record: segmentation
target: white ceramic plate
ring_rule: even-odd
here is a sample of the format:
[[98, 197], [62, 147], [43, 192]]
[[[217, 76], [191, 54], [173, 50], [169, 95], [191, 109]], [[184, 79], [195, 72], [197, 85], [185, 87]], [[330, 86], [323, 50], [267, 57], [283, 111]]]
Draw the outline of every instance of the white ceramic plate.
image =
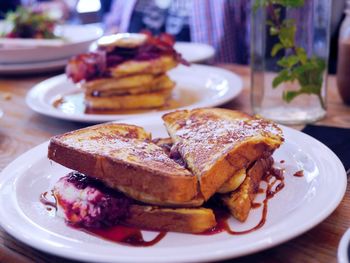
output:
[[[64, 44], [59, 46], [44, 46], [32, 47], [0, 46], [0, 64], [3, 68], [6, 65], [18, 65], [24, 63], [31, 63], [47, 61], [55, 61], [69, 58], [74, 55], [88, 51], [90, 44], [101, 36], [103, 32], [100, 27], [93, 25], [64, 25], [58, 27], [58, 31], [65, 40]], [[0, 33], [1, 31], [1, 27], [4, 23], [0, 23]]]
[[207, 44], [202, 43], [184, 42], [176, 42], [174, 47], [176, 51], [180, 53], [183, 57], [183, 58], [189, 62], [194, 63], [198, 63], [207, 61], [212, 58], [215, 54], [215, 49], [211, 46]]
[[[226, 70], [210, 66], [198, 65], [193, 65], [189, 67], [181, 66], [174, 69], [169, 72], [169, 77], [177, 83], [172, 96], [179, 102], [179, 108], [188, 108], [211, 107], [223, 104], [229, 101], [238, 95], [242, 89], [242, 82], [240, 77], [233, 73]], [[26, 101], [30, 108], [37, 112], [49, 116], [69, 120], [85, 122], [103, 122], [141, 116], [161, 115], [170, 110], [146, 110], [135, 113], [113, 114], [88, 114], [84, 113], [82, 96], [80, 102], [75, 102], [66, 106], [64, 110], [53, 107], [53, 102], [60, 96], [79, 92], [79, 88], [67, 79], [65, 75], [61, 75], [49, 79], [36, 85], [28, 94]]]
[[344, 234], [342, 237], [340, 242], [339, 245], [337, 255], [338, 253], [338, 263], [349, 263], [349, 259], [350, 253], [349, 255], [350, 249], [350, 229], [348, 229]]
[[[345, 192], [347, 180], [344, 167], [334, 153], [321, 143], [309, 136], [298, 131], [283, 127], [286, 142], [274, 155], [276, 165], [285, 168], [285, 188], [270, 201], [268, 211], [266, 224], [258, 230], [245, 235], [235, 236], [224, 232], [219, 234], [206, 236], [175, 233], [168, 233], [165, 238], [152, 247], [133, 247], [121, 245], [98, 238], [67, 226], [62, 219], [49, 214], [39, 201], [40, 194], [51, 189], [55, 182], [70, 170], [47, 160], [47, 143], [39, 145], [18, 158], [5, 168], [0, 176], [0, 223], [4, 229], [16, 238], [29, 245], [46, 252], [73, 259], [85, 261], [106, 262], [198, 262], [217, 260], [236, 257], [252, 253], [269, 248], [293, 238], [312, 228], [326, 218], [338, 206]], [[144, 119], [130, 120], [129, 123], [143, 126], [148, 131], [152, 132], [154, 137], [166, 136], [165, 129], [159, 117]], [[243, 224], [231, 219], [230, 226], [236, 230], [251, 229], [260, 219], [262, 212], [255, 208], [250, 214], [248, 220]], [[155, 232], [143, 231], [146, 240], [155, 236]], [[292, 174], [301, 168], [304, 172], [304, 177], [296, 177]], [[282, 165], [279, 160], [286, 160]]]
[[0, 64], [0, 74], [9, 75], [27, 74], [52, 72], [58, 70], [63, 69], [67, 63], [68, 59], [61, 59], [57, 60], [40, 62], [27, 63], [15, 64]]

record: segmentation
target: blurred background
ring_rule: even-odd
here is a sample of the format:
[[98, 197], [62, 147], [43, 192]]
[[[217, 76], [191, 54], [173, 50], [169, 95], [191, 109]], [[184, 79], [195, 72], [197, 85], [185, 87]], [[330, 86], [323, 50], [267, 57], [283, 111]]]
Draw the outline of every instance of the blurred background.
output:
[[[19, 5], [34, 7], [48, 11], [52, 16], [70, 24], [82, 24], [99, 23], [106, 33], [125, 32], [139, 32], [145, 28], [155, 34], [166, 32], [173, 35], [179, 41], [206, 43], [213, 46], [217, 52], [212, 62], [221, 63], [249, 64], [249, 41], [251, 2], [246, 0], [127, 0], [58, 0], [1, 0], [0, 5], [0, 19], [2, 19], [8, 11], [15, 10]], [[329, 73], [336, 73], [338, 38], [340, 25], [345, 16], [344, 13], [346, 0], [337, 0], [332, 2], [331, 45], [329, 64]]]

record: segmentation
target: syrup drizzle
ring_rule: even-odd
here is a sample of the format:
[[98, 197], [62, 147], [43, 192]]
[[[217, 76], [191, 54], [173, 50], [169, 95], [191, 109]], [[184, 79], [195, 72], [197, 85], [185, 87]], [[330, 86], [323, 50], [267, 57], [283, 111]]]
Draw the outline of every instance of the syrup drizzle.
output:
[[106, 228], [77, 228], [90, 234], [103, 238], [103, 239], [123, 244], [128, 245], [139, 247], [144, 247], [153, 246], [161, 240], [166, 236], [167, 232], [159, 232], [153, 239], [149, 241], [145, 241], [140, 229], [121, 225], [117, 225], [112, 227]]
[[298, 177], [303, 177], [304, 175], [304, 171], [302, 170], [300, 170], [296, 172], [293, 174], [293, 176]]
[[50, 210], [55, 209], [57, 212], [57, 203], [52, 191], [50, 192], [51, 196], [54, 200], [55, 201], [50, 201], [49, 197], [48, 196], [47, 197], [48, 193], [47, 191], [40, 195], [40, 199], [39, 199], [41, 203], [45, 206], [47, 211], [52, 211]]
[[[214, 210], [215, 216], [217, 220], [217, 225], [213, 228], [209, 230], [202, 233], [204, 235], [210, 235], [220, 233], [224, 231], [232, 235], [241, 235], [249, 233], [259, 229], [266, 223], [266, 220], [268, 208], [268, 201], [273, 198], [276, 194], [284, 188], [284, 178], [283, 174], [284, 170], [275, 168], [272, 167], [265, 175], [262, 179], [264, 181], [268, 184], [265, 191], [265, 197], [262, 203], [252, 203], [252, 209], [256, 208], [263, 205], [261, 218], [257, 225], [249, 229], [241, 231], [235, 231], [231, 229], [228, 223], [228, 220], [231, 216], [227, 211], [219, 208], [211, 208]], [[258, 193], [262, 191], [259, 187]]]
[[[143, 236], [141, 229], [122, 225], [116, 225], [111, 227], [105, 228], [92, 228], [77, 226], [70, 224], [66, 222], [68, 226], [85, 232], [99, 237], [110, 241], [132, 246], [139, 247], [146, 247], [151, 246], [157, 243], [165, 237], [167, 232], [159, 232], [152, 240], [146, 241]], [[49, 192], [45, 192], [40, 195], [40, 201], [45, 207], [47, 211], [52, 211], [54, 208], [57, 212], [57, 201], [52, 190], [50, 193], [51, 197], [48, 196]], [[51, 199], [55, 201], [50, 201]]]
[[267, 211], [268, 206], [267, 206], [269, 198], [266, 197], [263, 202], [262, 216], [258, 224], [252, 228], [246, 230], [240, 231], [236, 231], [232, 230], [228, 223], [228, 219], [232, 216], [227, 211], [220, 209], [215, 209], [214, 211], [217, 222], [217, 225], [215, 226], [211, 229], [200, 234], [203, 235], [211, 235], [220, 233], [225, 231], [229, 234], [234, 235], [241, 235], [249, 233], [254, 231], [260, 228], [264, 225], [266, 221]]
[[266, 191], [262, 188], [259, 188], [258, 190], [258, 194], [259, 192], [260, 194], [265, 192]]
[[254, 203], [253, 201], [252, 205], [252, 209], [255, 209], [261, 207], [262, 204], [260, 203]]

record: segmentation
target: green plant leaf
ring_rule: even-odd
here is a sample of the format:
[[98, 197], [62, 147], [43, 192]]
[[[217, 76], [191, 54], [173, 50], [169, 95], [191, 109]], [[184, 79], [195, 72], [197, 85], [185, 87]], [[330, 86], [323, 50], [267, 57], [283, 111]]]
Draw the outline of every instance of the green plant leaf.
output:
[[312, 62], [316, 64], [319, 71], [324, 71], [326, 68], [326, 64], [325, 60], [320, 58], [314, 57], [311, 60]]
[[266, 25], [270, 26], [274, 26], [274, 22], [271, 20], [267, 20], [266, 23]]
[[288, 103], [289, 103], [296, 97], [302, 94], [302, 92], [300, 91], [284, 91], [282, 95], [283, 100], [287, 102]]
[[275, 36], [279, 34], [280, 32], [278, 28], [274, 26], [270, 26], [269, 32], [271, 36]]
[[305, 50], [305, 49], [299, 47], [297, 48], [296, 49], [296, 54], [298, 57], [301, 63], [301, 64], [305, 64], [307, 61], [307, 54]]
[[294, 24], [293, 26], [287, 27], [281, 27], [279, 33], [279, 39], [282, 44], [285, 48], [290, 48], [294, 47], [295, 44], [294, 43], [295, 37], [296, 27]]
[[321, 90], [322, 85], [313, 84], [309, 84], [311, 85], [305, 85], [301, 87], [301, 91], [304, 93], [311, 94], [319, 94]]
[[298, 56], [294, 55], [289, 55], [291, 56], [284, 57], [280, 59], [277, 63], [279, 66], [286, 68], [290, 68], [289, 69], [291, 68], [299, 62], [299, 60]]
[[271, 55], [272, 57], [276, 56], [277, 53], [285, 47], [280, 43], [276, 43], [273, 47], [271, 51]]
[[289, 71], [287, 69], [283, 69], [285, 70], [280, 71], [277, 76], [273, 79], [272, 86], [274, 88], [278, 87], [281, 83], [289, 81], [291, 79], [290, 76]]
[[278, 4], [279, 4], [285, 7], [290, 7], [295, 8], [300, 7], [304, 5], [304, 0], [275, 0], [271, 1], [275, 3]]

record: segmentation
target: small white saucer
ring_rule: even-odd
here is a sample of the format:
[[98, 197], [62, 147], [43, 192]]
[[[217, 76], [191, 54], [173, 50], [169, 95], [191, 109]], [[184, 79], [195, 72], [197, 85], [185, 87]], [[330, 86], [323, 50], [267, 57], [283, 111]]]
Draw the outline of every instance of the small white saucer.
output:
[[337, 256], [338, 256], [338, 263], [349, 263], [349, 252], [350, 234], [350, 227], [343, 235], [339, 244]]

